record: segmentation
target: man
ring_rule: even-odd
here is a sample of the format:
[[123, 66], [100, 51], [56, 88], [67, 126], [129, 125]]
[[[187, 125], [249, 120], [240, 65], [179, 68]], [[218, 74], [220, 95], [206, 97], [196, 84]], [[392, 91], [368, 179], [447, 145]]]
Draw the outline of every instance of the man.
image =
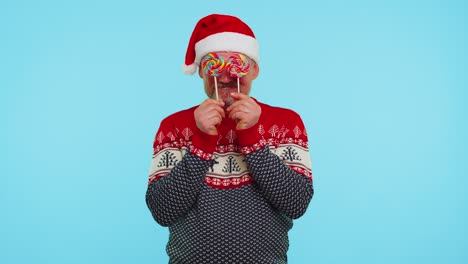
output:
[[[290, 110], [266, 105], [249, 96], [252, 83], [259, 73], [258, 56], [258, 44], [252, 31], [243, 21], [232, 16], [214, 14], [203, 18], [198, 22], [192, 34], [187, 51], [184, 70], [192, 75], [199, 67], [199, 75], [203, 80], [205, 91], [209, 98], [197, 106], [173, 114], [163, 120], [155, 137], [154, 150], [146, 199], [147, 204], [154, 218], [160, 225], [169, 227], [170, 235], [166, 250], [170, 258], [170, 263], [287, 263], [288, 233], [292, 226], [292, 220], [304, 214], [313, 195], [311, 165], [306, 131], [299, 115]], [[217, 76], [212, 76], [200, 63], [213, 53], [221, 64], [233, 56], [245, 55], [249, 68], [239, 80], [240, 90], [238, 94], [237, 78], [227, 70], [216, 72]]]

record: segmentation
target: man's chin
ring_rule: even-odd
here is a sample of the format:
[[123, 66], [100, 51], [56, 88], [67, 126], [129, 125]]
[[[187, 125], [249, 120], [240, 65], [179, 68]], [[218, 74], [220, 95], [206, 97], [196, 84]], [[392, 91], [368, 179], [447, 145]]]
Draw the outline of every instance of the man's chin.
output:
[[235, 100], [233, 99], [235, 98], [229, 97], [225, 98], [222, 98], [223, 102], [224, 100], [225, 105], [224, 107], [226, 108], [230, 106], [230, 105], [234, 103]]
[[230, 93], [235, 92], [237, 92], [237, 86], [235, 87], [230, 87], [222, 88], [218, 90], [219, 97], [224, 101], [226, 107], [234, 103], [234, 98], [231, 97]]

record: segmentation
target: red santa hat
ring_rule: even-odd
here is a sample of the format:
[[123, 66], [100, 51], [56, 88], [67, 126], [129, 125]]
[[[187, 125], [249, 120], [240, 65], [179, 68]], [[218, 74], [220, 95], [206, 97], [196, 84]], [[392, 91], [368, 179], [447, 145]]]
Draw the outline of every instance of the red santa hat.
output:
[[226, 51], [239, 52], [245, 54], [258, 63], [259, 57], [259, 51], [258, 43], [253, 32], [250, 27], [238, 18], [233, 16], [217, 14], [211, 14], [199, 20], [193, 31], [189, 42], [183, 67], [183, 71], [187, 74], [194, 74], [196, 71], [202, 57], [209, 53], [214, 52]]

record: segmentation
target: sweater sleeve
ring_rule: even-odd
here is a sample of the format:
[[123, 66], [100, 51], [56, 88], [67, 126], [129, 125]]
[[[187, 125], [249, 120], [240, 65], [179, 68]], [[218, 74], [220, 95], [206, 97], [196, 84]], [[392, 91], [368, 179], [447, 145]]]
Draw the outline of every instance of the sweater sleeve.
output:
[[[197, 200], [206, 173], [209, 167], [209, 161], [207, 157], [212, 157], [206, 151], [207, 147], [201, 148], [197, 148], [195, 144], [210, 146], [214, 144], [216, 138], [208, 135], [200, 135], [195, 129], [181, 130], [183, 135], [190, 136], [194, 143], [189, 146], [183, 139], [178, 137], [179, 130], [171, 125], [164, 119], [155, 137], [153, 157], [151, 164], [149, 182], [146, 194], [146, 203], [156, 222], [163, 226], [170, 226], [187, 213], [193, 206]], [[195, 130], [195, 135], [191, 132]]]
[[246, 156], [248, 166], [257, 185], [261, 190], [265, 198], [276, 208], [284, 213], [295, 220], [304, 214], [313, 195], [313, 190], [312, 181], [303, 175], [296, 172], [292, 169], [285, 165], [279, 157], [271, 152], [267, 145], [261, 149], [251, 153]]
[[[284, 124], [269, 124], [267, 128], [275, 137], [267, 140], [263, 136], [265, 129], [263, 125], [269, 122], [261, 122], [252, 128], [238, 131], [239, 141], [243, 147], [243, 151], [245, 155], [249, 170], [257, 185], [266, 199], [276, 208], [284, 213], [288, 216], [294, 219], [298, 218], [304, 214], [314, 193], [312, 177], [310, 156], [308, 150], [307, 135], [302, 121], [298, 115], [291, 111], [289, 115], [283, 120], [289, 120]], [[255, 133], [259, 131], [262, 133]]]
[[151, 182], [148, 186], [146, 194], [146, 202], [148, 207], [151, 212], [154, 219], [162, 226], [170, 226], [180, 217], [186, 214], [192, 207], [196, 200], [200, 190], [205, 174], [208, 169], [208, 162], [191, 153], [187, 153], [167, 175], [157, 180]]

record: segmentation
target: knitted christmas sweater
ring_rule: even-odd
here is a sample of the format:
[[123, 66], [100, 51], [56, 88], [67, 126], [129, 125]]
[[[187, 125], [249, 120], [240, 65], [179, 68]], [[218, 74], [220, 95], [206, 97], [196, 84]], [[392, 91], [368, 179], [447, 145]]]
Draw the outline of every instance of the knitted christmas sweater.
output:
[[226, 117], [218, 127], [218, 135], [208, 135], [197, 128], [194, 118], [195, 107], [173, 114], [162, 121], [154, 141], [154, 151], [150, 169], [149, 182], [146, 195], [146, 202], [154, 218], [160, 225], [169, 227], [170, 236], [166, 249], [171, 263], [287, 263], [288, 233], [292, 226], [292, 220], [304, 214], [313, 195], [312, 175], [306, 130], [299, 115], [290, 110], [271, 106], [257, 102], [261, 107], [262, 113], [257, 124], [247, 129], [237, 130], [235, 122]]

